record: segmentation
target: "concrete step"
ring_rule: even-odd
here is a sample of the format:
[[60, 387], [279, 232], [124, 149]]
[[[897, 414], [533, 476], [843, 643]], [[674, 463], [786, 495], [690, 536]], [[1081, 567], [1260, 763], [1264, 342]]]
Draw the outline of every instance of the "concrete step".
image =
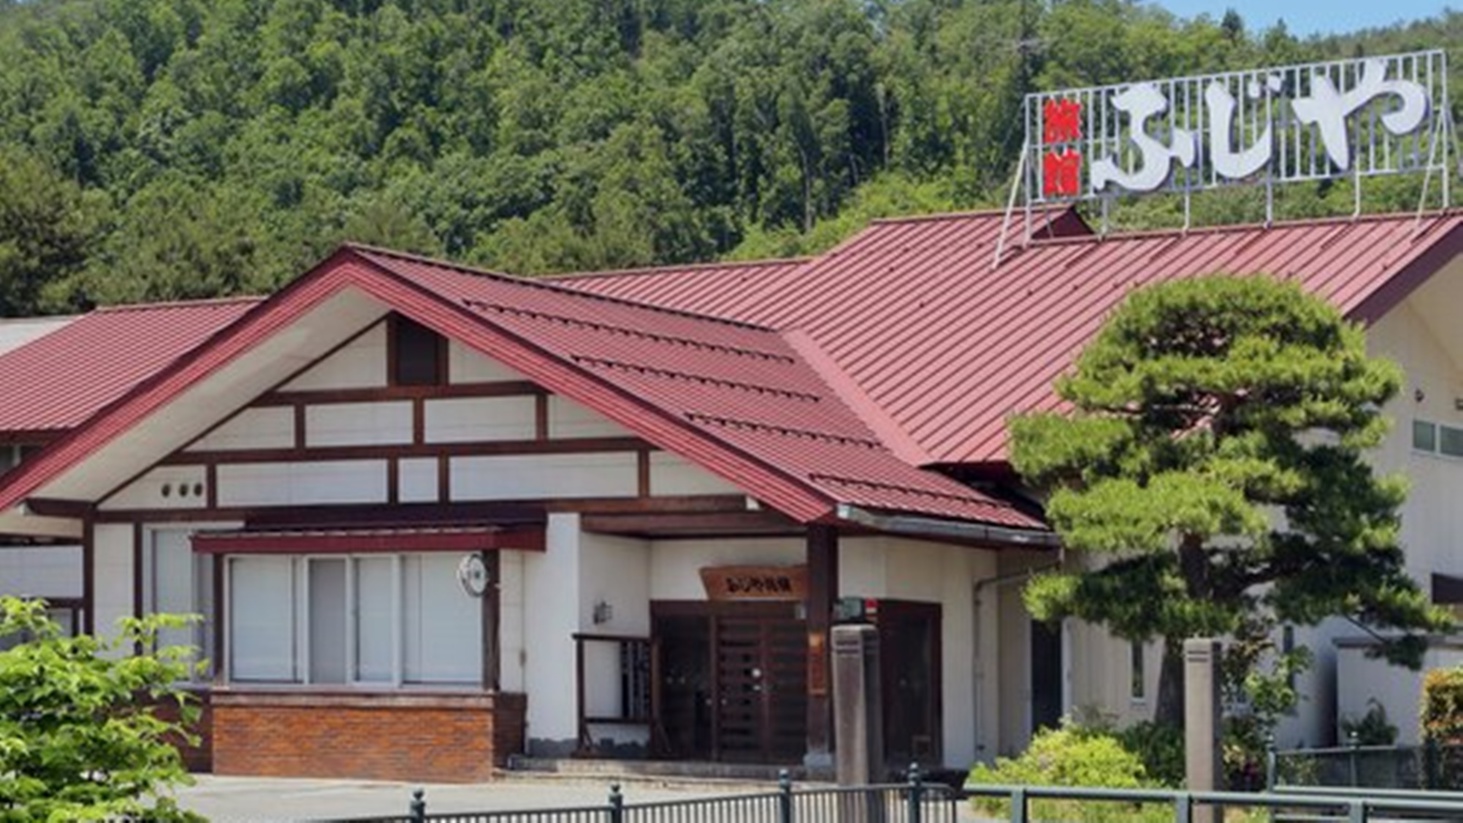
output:
[[776, 789], [781, 769], [786, 768], [791, 778], [799, 783], [820, 779], [819, 775], [812, 775], [802, 766], [784, 767], [755, 764], [690, 761], [572, 758], [550, 758], [515, 755], [511, 757], [504, 776], [514, 779], [549, 779], [614, 783], [649, 783], [693, 789], [702, 787], [726, 790], [771, 791]]

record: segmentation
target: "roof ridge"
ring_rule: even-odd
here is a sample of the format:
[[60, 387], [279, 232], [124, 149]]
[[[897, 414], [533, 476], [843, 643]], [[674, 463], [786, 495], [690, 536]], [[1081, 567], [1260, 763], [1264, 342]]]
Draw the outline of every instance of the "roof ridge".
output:
[[[719, 351], [726, 353], [772, 361], [793, 362], [796, 358], [775, 352], [693, 339], [682, 335], [648, 331], [617, 324], [562, 315], [544, 311], [503, 304], [498, 302], [469, 297], [462, 302], [471, 308], [487, 309], [502, 314], [510, 314], [537, 318], [574, 326], [596, 329], [624, 335], [701, 349]], [[775, 337], [775, 333], [768, 331]]]
[[[880, 225], [959, 220], [972, 218], [1003, 217], [1009, 212], [1006, 208], [998, 206], [992, 207], [914, 215], [895, 216], [874, 218], [869, 221], [869, 225]], [[1070, 210], [1072, 206], [1048, 206], [1034, 208], [1032, 213], [1038, 213], [1044, 216], [1051, 215], [1060, 215]], [[1023, 209], [1011, 210], [1012, 214]]]
[[91, 313], [114, 313], [169, 309], [202, 307], [263, 302], [268, 297], [259, 295], [239, 295], [235, 296], [195, 299], [180, 299], [155, 302], [114, 304], [96, 307]]
[[366, 255], [379, 255], [442, 268], [467, 276], [485, 277], [521, 286], [546, 290], [580, 299], [595, 300], [675, 316], [740, 328], [775, 333], [775, 329], [766, 326], [693, 312], [667, 308], [648, 303], [576, 289], [543, 278], [517, 275], [483, 269], [446, 260], [355, 243], [347, 242], [342, 247]]
[[1187, 228], [1156, 228], [1089, 236], [1081, 235], [1063, 237], [1043, 238], [1039, 245], [1065, 245], [1078, 241], [1109, 243], [1123, 241], [1181, 238], [1193, 235], [1219, 235], [1231, 233], [1353, 225], [1364, 223], [1401, 223], [1413, 221], [1435, 221], [1441, 219], [1463, 217], [1463, 210], [1451, 208], [1429, 210], [1422, 212], [1396, 212], [1353, 216], [1341, 215], [1307, 218], [1269, 223], [1250, 222]]
[[699, 271], [730, 268], [765, 268], [781, 265], [800, 265], [815, 261], [819, 257], [815, 255], [807, 255], [784, 258], [767, 258], [740, 261], [734, 260], [701, 262], [681, 264], [668, 264], [645, 267], [634, 267], [584, 272], [570, 272], [526, 277], [526, 279], [553, 281], [594, 279], [605, 277], [618, 277], [650, 275], [684, 271]]

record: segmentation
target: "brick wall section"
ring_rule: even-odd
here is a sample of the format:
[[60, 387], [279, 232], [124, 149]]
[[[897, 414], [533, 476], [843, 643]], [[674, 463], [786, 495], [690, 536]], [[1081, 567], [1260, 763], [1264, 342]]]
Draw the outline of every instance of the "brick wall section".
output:
[[[180, 750], [186, 768], [191, 772], [212, 772], [212, 712], [209, 693], [205, 691], [193, 691], [189, 693], [195, 700], [195, 704], [200, 710], [199, 717], [190, 731], [199, 738], [196, 745], [188, 745], [184, 740], [170, 740]], [[178, 720], [179, 712], [177, 704], [171, 701], [164, 701], [154, 704], [156, 716], [171, 722]]]
[[303, 776], [443, 782], [477, 782], [491, 779], [494, 767], [504, 765], [508, 756], [522, 750], [526, 700], [522, 694], [375, 694], [238, 692], [232, 690], [213, 693], [212, 741], [213, 771], [222, 775]]

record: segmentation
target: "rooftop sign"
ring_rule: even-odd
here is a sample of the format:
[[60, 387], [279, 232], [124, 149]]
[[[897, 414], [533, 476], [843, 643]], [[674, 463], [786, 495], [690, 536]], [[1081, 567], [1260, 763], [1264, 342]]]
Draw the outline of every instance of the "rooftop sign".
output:
[[[1431, 51], [1030, 94], [1025, 100], [1026, 141], [1019, 180], [1027, 206], [1162, 191], [1185, 194], [1239, 182], [1273, 184], [1447, 169], [1449, 133], [1445, 52]], [[1447, 174], [1443, 175], [1443, 193], [1447, 199]]]

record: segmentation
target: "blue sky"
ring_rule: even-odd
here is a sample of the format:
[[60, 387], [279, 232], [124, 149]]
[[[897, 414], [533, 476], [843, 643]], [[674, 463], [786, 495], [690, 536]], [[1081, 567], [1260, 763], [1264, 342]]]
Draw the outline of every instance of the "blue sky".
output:
[[1168, 9], [1181, 17], [1192, 17], [1205, 12], [1218, 20], [1228, 8], [1233, 8], [1241, 14], [1249, 30], [1258, 31], [1267, 28], [1283, 18], [1290, 32], [1298, 36], [1347, 32], [1363, 28], [1389, 25], [1400, 20], [1413, 20], [1437, 15], [1450, 5], [1463, 11], [1463, 2], [1435, 0], [1156, 0], [1156, 4]]

